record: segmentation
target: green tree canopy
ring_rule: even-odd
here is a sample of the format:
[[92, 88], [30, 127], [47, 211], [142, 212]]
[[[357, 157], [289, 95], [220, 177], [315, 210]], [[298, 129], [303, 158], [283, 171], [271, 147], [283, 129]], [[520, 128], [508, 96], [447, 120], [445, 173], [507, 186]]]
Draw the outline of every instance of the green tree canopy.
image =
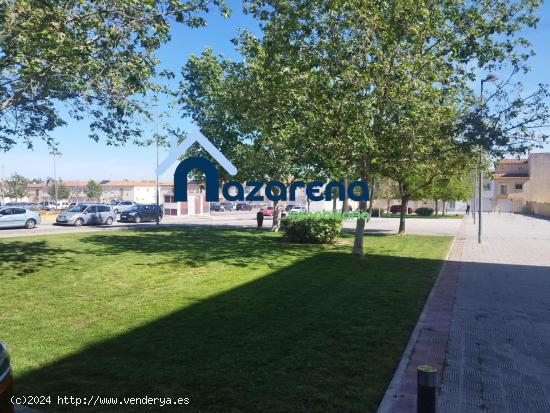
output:
[[91, 118], [91, 137], [96, 140], [103, 136], [109, 144], [118, 144], [141, 137], [140, 115], [147, 111], [141, 98], [160, 89], [152, 77], [163, 74], [158, 70], [159, 61], [155, 56], [156, 50], [169, 39], [170, 23], [176, 21], [193, 27], [205, 24], [203, 14], [213, 5], [220, 6], [223, 13], [228, 14], [222, 0], [162, 0], [140, 1], [116, 0], [68, 0], [64, 1], [11, 0], [0, 2], [0, 149], [7, 150], [22, 140], [30, 148], [37, 137], [51, 144], [55, 143], [47, 133], [66, 122], [58, 103], [63, 102], [66, 106], [65, 112], [76, 119]]
[[89, 180], [86, 186], [86, 194], [89, 199], [95, 199], [99, 200], [102, 194], [102, 189], [100, 185], [96, 182], [93, 180]]
[[[69, 189], [62, 181], [58, 181], [56, 185], [56, 183], [52, 181], [49, 185], [47, 190], [50, 200], [63, 200], [68, 199], [71, 193]], [[56, 194], [56, 190], [57, 188], [57, 192]], [[57, 198], [56, 196], [57, 193]]]
[[28, 180], [24, 177], [18, 173], [14, 173], [8, 178], [4, 181], [5, 195], [6, 197], [13, 198], [17, 201], [22, 198], [28, 195]]

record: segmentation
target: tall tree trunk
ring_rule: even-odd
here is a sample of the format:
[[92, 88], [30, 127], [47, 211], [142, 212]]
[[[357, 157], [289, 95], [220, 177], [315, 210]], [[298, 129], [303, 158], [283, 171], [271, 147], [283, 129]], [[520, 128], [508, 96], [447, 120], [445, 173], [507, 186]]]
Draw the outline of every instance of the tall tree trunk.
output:
[[401, 199], [401, 208], [399, 228], [398, 234], [405, 234], [405, 222], [406, 216], [408, 209], [408, 203], [410, 196], [408, 191], [408, 187], [406, 183], [399, 183]]
[[[356, 224], [355, 236], [353, 250], [353, 255], [360, 256], [364, 255], [363, 243], [364, 245], [364, 238], [365, 218], [359, 217]], [[359, 206], [359, 211], [363, 213], [366, 209], [366, 201], [360, 201]]]
[[272, 227], [272, 231], [277, 232], [279, 231], [279, 201], [273, 201], [273, 216]]
[[435, 199], [435, 215], [437, 218], [439, 210], [438, 209], [439, 206], [438, 199]]
[[446, 214], [446, 201], [444, 200], [442, 200], [442, 216], [445, 216]]
[[387, 208], [386, 215], [389, 219], [390, 215], [391, 201], [391, 199], [388, 199], [387, 202]]
[[369, 222], [372, 216], [373, 204], [374, 199], [375, 201], [375, 180], [374, 175], [372, 176], [370, 190], [368, 215], [367, 222]]
[[331, 194], [333, 195], [333, 205], [332, 209], [334, 213], [335, 212], [337, 208], [337, 202], [338, 198], [333, 194], [335, 193]]
[[348, 212], [349, 210], [349, 200], [347, 191], [348, 189], [348, 180], [346, 177], [343, 181], [344, 189], [344, 198], [342, 206], [342, 213]]

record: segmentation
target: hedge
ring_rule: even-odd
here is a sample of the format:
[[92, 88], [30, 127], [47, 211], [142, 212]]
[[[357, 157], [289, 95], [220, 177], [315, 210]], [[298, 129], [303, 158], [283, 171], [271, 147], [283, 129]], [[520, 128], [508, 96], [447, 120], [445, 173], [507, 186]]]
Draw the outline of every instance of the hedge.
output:
[[288, 240], [292, 242], [317, 244], [328, 243], [337, 237], [340, 233], [342, 226], [342, 219], [337, 217], [293, 216], [282, 218], [281, 228], [285, 233]]
[[422, 208], [417, 208], [415, 212], [416, 212], [417, 215], [422, 216], [430, 216], [434, 213], [434, 209], [433, 208], [421, 207]]

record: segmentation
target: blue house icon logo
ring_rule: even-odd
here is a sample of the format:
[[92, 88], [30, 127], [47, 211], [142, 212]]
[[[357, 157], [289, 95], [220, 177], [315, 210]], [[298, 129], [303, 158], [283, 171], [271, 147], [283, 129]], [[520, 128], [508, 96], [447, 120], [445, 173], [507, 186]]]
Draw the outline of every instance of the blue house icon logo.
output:
[[[203, 171], [205, 175], [205, 197], [207, 202], [215, 202], [219, 201], [219, 173], [215, 165], [207, 159], [202, 157], [189, 157], [179, 163], [174, 174], [174, 202], [187, 202], [187, 178], [190, 171], [194, 169], [199, 169]], [[156, 175], [161, 175], [183, 155], [194, 143], [198, 143], [226, 170], [228, 174], [233, 176], [237, 174], [237, 169], [207, 138], [199, 132], [195, 132], [187, 137], [180, 145], [173, 145], [167, 158], [160, 164], [156, 170]]]

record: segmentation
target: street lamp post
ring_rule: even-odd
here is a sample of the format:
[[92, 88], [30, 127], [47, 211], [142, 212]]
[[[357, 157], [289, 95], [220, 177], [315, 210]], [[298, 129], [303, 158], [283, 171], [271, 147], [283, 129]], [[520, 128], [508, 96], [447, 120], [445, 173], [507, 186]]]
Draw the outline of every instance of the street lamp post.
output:
[[[478, 209], [478, 243], [481, 244], [482, 234], [482, 196], [483, 174], [481, 165], [482, 161], [482, 148], [480, 145], [479, 150], [479, 181], [478, 196], [479, 200]], [[480, 113], [482, 119], [483, 119], [484, 109], [483, 93], [484, 87], [484, 82], [493, 82], [497, 80], [498, 76], [494, 74], [489, 74], [486, 78], [481, 80], [480, 91], [481, 112]]]
[[[159, 121], [158, 104], [151, 105], [156, 108], [156, 133], [155, 137], [156, 149], [156, 166], [158, 171], [159, 161]], [[155, 185], [156, 191], [156, 225], [160, 224], [160, 199], [159, 177], [158, 172], [155, 172], [156, 176], [156, 187]]]
[[55, 203], [55, 207], [57, 210], [58, 200], [58, 186], [56, 172], [56, 154], [54, 151], [53, 155], [53, 159], [54, 175], [54, 187]]

